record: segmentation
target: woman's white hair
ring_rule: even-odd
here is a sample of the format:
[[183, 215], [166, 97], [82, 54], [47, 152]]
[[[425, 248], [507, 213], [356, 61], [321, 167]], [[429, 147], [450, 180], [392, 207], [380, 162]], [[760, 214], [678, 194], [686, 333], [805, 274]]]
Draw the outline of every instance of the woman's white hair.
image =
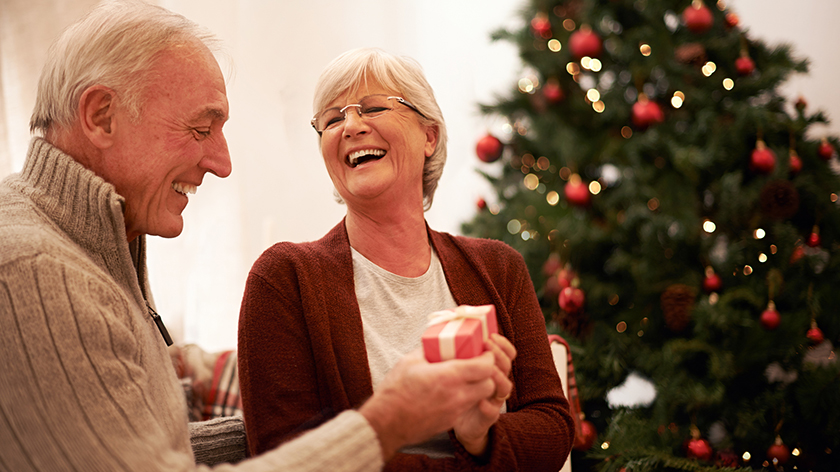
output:
[[120, 0], [101, 3], [80, 20], [67, 28], [51, 46], [39, 81], [36, 102], [30, 121], [30, 131], [45, 134], [51, 129], [68, 128], [77, 117], [79, 101], [84, 91], [92, 85], [103, 85], [114, 90], [120, 102], [135, 118], [139, 117], [144, 84], [155, 59], [159, 53], [175, 45], [197, 40], [214, 52], [219, 42], [212, 34], [186, 18], [160, 7], [137, 0]]
[[318, 113], [330, 103], [346, 92], [354, 93], [363, 86], [366, 80], [372, 79], [401, 96], [417, 108], [425, 118], [421, 117], [421, 124], [437, 128], [437, 143], [434, 152], [425, 160], [423, 178], [424, 209], [429, 210], [446, 160], [447, 148], [447, 136], [445, 123], [432, 88], [427, 81], [419, 63], [410, 57], [393, 55], [377, 48], [361, 48], [348, 51], [339, 56], [326, 66], [316, 84], [313, 104], [314, 112]]

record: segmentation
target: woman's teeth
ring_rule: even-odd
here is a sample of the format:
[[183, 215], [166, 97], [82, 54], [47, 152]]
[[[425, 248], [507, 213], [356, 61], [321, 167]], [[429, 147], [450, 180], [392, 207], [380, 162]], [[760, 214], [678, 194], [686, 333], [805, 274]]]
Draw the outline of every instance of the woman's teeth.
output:
[[351, 166], [352, 167], [356, 167], [360, 162], [363, 158], [367, 158], [363, 160], [373, 159], [381, 157], [385, 155], [385, 151], [380, 149], [371, 149], [365, 150], [356, 151], [352, 153], [348, 156], [348, 160]]
[[185, 183], [173, 182], [172, 187], [175, 191], [183, 195], [192, 194], [196, 194], [197, 186]]

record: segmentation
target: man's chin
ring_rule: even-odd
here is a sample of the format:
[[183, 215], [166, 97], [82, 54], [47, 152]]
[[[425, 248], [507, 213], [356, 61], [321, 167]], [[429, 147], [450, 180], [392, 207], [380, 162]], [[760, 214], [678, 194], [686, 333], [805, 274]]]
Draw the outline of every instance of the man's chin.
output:
[[153, 236], [157, 236], [169, 239], [174, 238], [178, 236], [182, 233], [183, 229], [183, 220], [179, 217], [177, 222], [171, 222], [171, 224], [166, 225], [163, 227], [152, 229], [148, 234]]

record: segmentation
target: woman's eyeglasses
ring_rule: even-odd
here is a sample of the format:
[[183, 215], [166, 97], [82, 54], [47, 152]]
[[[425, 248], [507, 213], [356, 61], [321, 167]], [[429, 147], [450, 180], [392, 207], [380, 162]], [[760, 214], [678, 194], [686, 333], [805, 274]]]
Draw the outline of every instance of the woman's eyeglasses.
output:
[[340, 126], [346, 118], [347, 111], [351, 108], [356, 108], [357, 113], [362, 119], [369, 120], [377, 118], [386, 114], [394, 109], [398, 103], [410, 108], [421, 116], [426, 118], [416, 107], [401, 97], [397, 96], [389, 96], [382, 94], [377, 94], [364, 97], [356, 104], [349, 104], [341, 108], [335, 107], [327, 109], [318, 114], [311, 120], [311, 124], [316, 131], [321, 134], [326, 130], [334, 129]]

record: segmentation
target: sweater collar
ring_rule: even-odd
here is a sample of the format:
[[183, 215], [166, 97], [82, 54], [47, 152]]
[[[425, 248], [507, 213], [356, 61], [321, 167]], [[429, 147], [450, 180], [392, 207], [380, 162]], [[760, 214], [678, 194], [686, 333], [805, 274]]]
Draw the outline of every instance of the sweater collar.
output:
[[129, 245], [125, 228], [124, 211], [125, 199], [118, 194], [113, 186], [67, 154], [40, 137], [36, 137], [31, 140], [26, 160], [19, 178], [26, 184], [22, 190], [66, 235], [104, 265], [105, 269], [139, 299], [151, 302], [145, 265], [145, 235], [140, 235]]
[[42, 211], [76, 242], [86, 249], [97, 251], [103, 249], [103, 244], [120, 239], [127, 242], [124, 218], [124, 198], [117, 194], [113, 186], [79, 163], [70, 156], [40, 137], [32, 138], [24, 166], [21, 172], [21, 178], [33, 189], [30, 197]]

